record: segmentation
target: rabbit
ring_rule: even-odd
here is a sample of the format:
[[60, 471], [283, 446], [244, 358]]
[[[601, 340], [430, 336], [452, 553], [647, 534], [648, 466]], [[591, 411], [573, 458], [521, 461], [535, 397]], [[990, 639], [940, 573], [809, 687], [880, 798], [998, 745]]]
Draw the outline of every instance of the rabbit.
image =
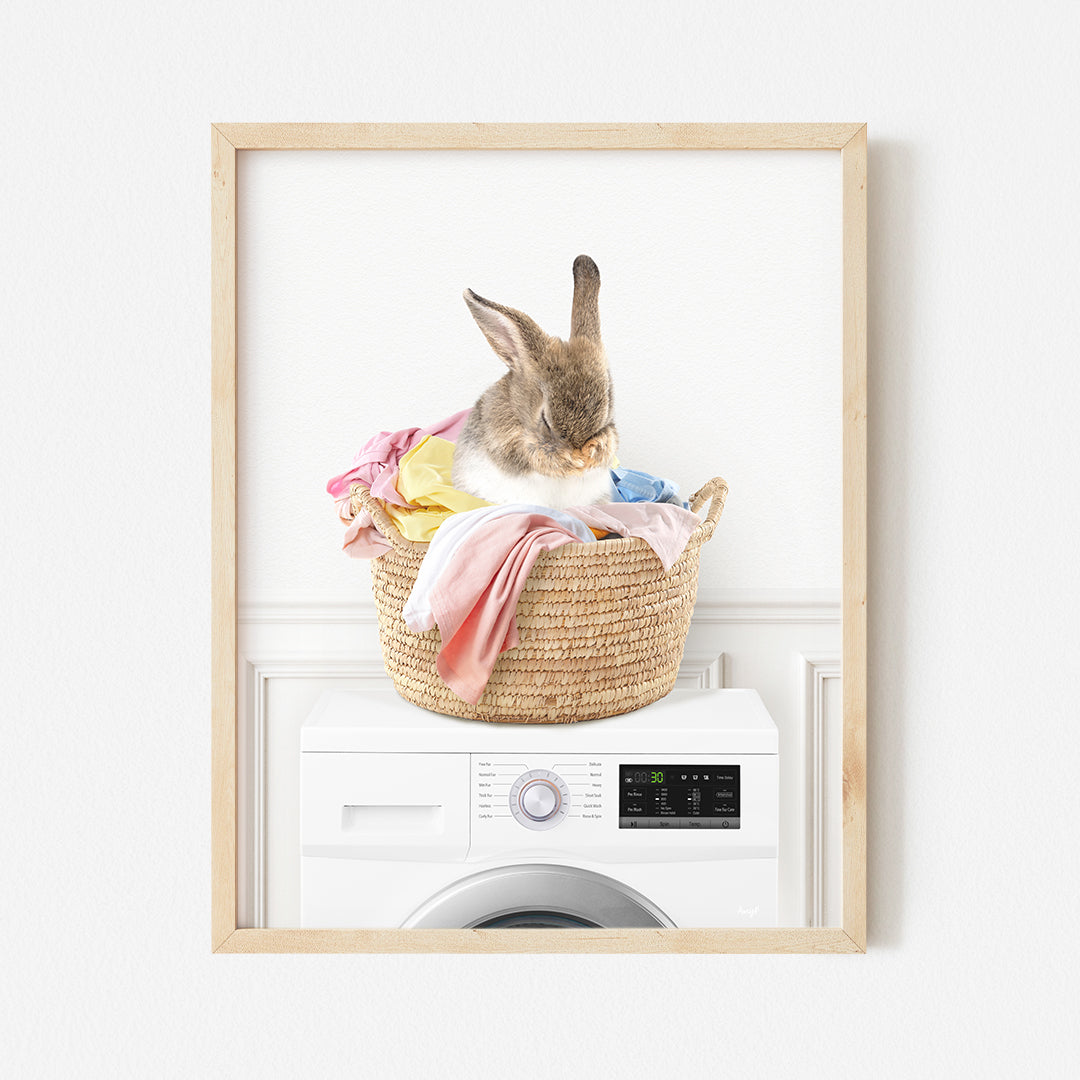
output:
[[508, 365], [508, 372], [480, 396], [459, 436], [454, 453], [452, 476], [453, 487], [492, 503], [525, 502], [559, 509], [611, 500], [611, 469], [617, 445], [611, 377], [601, 337], [598, 304], [600, 276], [593, 259], [582, 254], [573, 263], [574, 286], [570, 335], [566, 341], [545, 333], [531, 318], [517, 310], [494, 303], [468, 289], [462, 294], [473, 316], [495, 353]]

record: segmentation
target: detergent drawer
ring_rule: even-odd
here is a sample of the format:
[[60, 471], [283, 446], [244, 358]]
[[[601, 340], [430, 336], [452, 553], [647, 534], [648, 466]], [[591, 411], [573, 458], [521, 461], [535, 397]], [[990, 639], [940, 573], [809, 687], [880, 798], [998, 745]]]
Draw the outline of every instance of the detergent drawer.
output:
[[465, 754], [305, 752], [301, 754], [301, 855], [312, 856], [390, 860], [461, 860], [466, 856], [469, 844], [469, 756]]

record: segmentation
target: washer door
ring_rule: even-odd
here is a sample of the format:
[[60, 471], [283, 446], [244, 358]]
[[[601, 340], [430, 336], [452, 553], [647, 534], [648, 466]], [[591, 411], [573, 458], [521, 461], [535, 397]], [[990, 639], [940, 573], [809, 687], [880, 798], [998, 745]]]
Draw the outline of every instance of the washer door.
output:
[[640, 928], [674, 927], [673, 923], [659, 908], [641, 894], [614, 879], [585, 869], [545, 864], [521, 864], [483, 871], [450, 884], [419, 907], [402, 925], [406, 928]]

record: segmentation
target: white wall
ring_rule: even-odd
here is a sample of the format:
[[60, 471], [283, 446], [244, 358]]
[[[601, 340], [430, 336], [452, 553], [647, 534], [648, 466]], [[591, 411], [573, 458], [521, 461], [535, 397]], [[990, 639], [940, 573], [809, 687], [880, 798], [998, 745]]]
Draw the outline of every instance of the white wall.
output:
[[[21, 1075], [421, 1075], [684, 1073], [718, 1067], [760, 1076], [1069, 1075], [1077, 1049], [1074, 986], [1078, 865], [1075, 836], [1078, 489], [1075, 165], [1074, 6], [837, 4], [767, 8], [758, 3], [445, 5], [315, 3], [298, 9], [200, 4], [46, 9], [17, 0], [0, 21], [0, 194], [3, 498], [0, 729], [4, 1062]], [[864, 957], [217, 957], [209, 955], [209, 663], [208, 124], [216, 119], [866, 120], [871, 124], [870, 952]], [[556, 980], [575, 989], [535, 1011], [523, 1009], [517, 988]]]

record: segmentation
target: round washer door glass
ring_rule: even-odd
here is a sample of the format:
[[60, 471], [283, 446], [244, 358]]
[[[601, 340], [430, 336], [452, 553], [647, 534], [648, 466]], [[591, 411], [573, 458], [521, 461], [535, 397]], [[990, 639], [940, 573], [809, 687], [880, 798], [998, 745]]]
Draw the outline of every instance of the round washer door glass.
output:
[[535, 928], [670, 928], [675, 925], [655, 904], [629, 886], [598, 873], [574, 867], [543, 864], [521, 864], [483, 871], [454, 882], [426, 901], [402, 925], [406, 928], [434, 928], [453, 929], [530, 927]]

